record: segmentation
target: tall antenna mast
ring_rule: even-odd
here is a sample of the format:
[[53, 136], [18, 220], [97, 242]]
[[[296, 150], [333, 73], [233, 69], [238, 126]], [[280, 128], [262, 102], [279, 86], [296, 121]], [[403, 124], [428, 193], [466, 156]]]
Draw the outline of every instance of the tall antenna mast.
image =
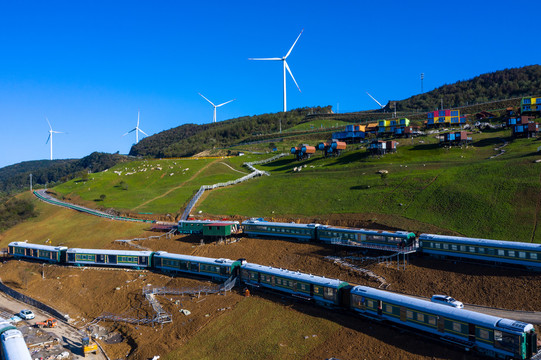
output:
[[32, 192], [32, 176], [31, 172], [29, 176], [30, 178], [30, 192]]
[[424, 93], [423, 87], [424, 73], [421, 73], [420, 77], [421, 81], [421, 93]]

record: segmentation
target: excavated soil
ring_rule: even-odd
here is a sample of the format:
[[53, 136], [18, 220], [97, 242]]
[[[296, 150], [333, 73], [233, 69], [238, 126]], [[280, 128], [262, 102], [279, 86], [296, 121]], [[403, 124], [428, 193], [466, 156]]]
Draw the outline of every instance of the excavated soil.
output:
[[[173, 278], [148, 271], [131, 271], [65, 267], [12, 260], [0, 265], [1, 280], [7, 285], [51, 305], [70, 316], [77, 326], [82, 326], [104, 313], [121, 314], [126, 317], [150, 317], [153, 313], [141, 292], [148, 285], [178, 288], [213, 285], [205, 281], [178, 277]], [[537, 295], [541, 285], [541, 275], [521, 271], [421, 258], [412, 259], [405, 270], [396, 270], [396, 263], [390, 266], [374, 264], [364, 267], [385, 278], [391, 290], [415, 295], [430, 296], [435, 293], [449, 294], [466, 303], [521, 310], [541, 310], [541, 298]], [[201, 244], [201, 238], [194, 236], [179, 236], [173, 239], [138, 241], [138, 245], [151, 249], [191, 255], [234, 259], [245, 258], [250, 262], [301, 271], [344, 280], [353, 283], [378, 287], [379, 283], [355, 271], [343, 268], [324, 257], [352, 255], [335, 247], [281, 240], [240, 238], [234, 242]], [[341, 359], [474, 359], [470, 355], [411, 334], [345, 314], [333, 312], [306, 304], [290, 302], [296, 311], [331, 320], [340, 325], [339, 330], [329, 335], [322, 344], [312, 349], [305, 359], [325, 359], [331, 356]], [[235, 291], [226, 295], [210, 295], [198, 297], [158, 296], [163, 307], [173, 315], [173, 323], [162, 327], [138, 326], [126, 324], [101, 323], [122, 334], [126, 339], [119, 344], [103, 345], [111, 359], [148, 359], [155, 355], [164, 355], [173, 350], [180, 348], [206, 326], [234, 308], [244, 297]], [[255, 296], [273, 300], [275, 296], [255, 291]], [[130, 249], [127, 245], [112, 243], [109, 248]], [[178, 312], [183, 307], [193, 313], [189, 317]]]

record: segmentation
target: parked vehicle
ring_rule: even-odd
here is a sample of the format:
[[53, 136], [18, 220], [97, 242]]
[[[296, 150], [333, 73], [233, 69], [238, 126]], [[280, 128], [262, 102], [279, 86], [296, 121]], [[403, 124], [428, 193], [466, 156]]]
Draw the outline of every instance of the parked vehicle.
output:
[[464, 308], [464, 307], [463, 303], [449, 296], [445, 295], [434, 295], [430, 298], [432, 302], [450, 306], [457, 308]]
[[22, 319], [26, 320], [30, 320], [35, 318], [35, 317], [34, 313], [30, 310], [26, 309], [19, 311], [19, 315]]

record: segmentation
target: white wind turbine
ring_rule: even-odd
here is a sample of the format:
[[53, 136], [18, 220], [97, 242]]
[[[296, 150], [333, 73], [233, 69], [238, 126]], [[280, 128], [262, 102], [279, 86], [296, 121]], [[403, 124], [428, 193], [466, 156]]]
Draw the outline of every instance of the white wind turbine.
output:
[[216, 123], [216, 110], [217, 108], [227, 104], [235, 100], [237, 99], [234, 99], [221, 104], [217, 105], [216, 105], [213, 103], [208, 99], [200, 93], [199, 94], [199, 95], [209, 102], [214, 108], [213, 121], [213, 123]]
[[287, 109], [286, 102], [286, 69], [288, 71], [299, 91], [300, 92], [301, 91], [286, 61], [287, 57], [289, 56], [298, 40], [302, 34], [302, 33], [304, 29], [303, 29], [285, 56], [281, 58], [249, 58], [249, 60], [265, 60], [278, 61], [282, 61], [283, 65], [283, 111], [286, 112], [286, 107]]
[[376, 102], [381, 108], [382, 109], [386, 108], [385, 107], [385, 105], [383, 105], [371, 95], [367, 92], [365, 93]]
[[138, 117], [137, 124], [135, 128], [129, 131], [123, 135], [122, 136], [128, 135], [130, 133], [134, 131], [135, 131], [136, 137], [136, 144], [137, 144], [139, 140], [138, 135], [139, 131], [140, 132], [145, 135], [148, 136], [144, 131], [139, 128], [139, 124], [140, 112], [138, 109]]
[[47, 117], [46, 116], [46, 120], [50, 128], [49, 133], [48, 140], [47, 138], [46, 145], [49, 141], [50, 143], [50, 160], [53, 160], [53, 133], [63, 133], [65, 132], [54, 131]]

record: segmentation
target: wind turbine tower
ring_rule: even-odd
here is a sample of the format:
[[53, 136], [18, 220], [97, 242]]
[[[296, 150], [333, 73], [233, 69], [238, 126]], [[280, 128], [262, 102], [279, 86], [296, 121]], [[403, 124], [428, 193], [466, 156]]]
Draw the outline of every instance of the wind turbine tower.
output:
[[47, 122], [49, 126], [50, 130], [48, 131], [49, 133], [48, 140], [47, 138], [46, 145], [49, 141], [50, 143], [50, 160], [53, 160], [53, 134], [56, 133], [63, 133], [65, 132], [54, 131], [47, 117], [46, 118]]
[[130, 133], [134, 131], [135, 131], [136, 137], [136, 143], [134, 144], [137, 144], [139, 140], [138, 139], [138, 133], [140, 132], [145, 135], [148, 136], [144, 131], [139, 128], [140, 118], [140, 112], [138, 109], [138, 117], [137, 124], [135, 128], [129, 131], [123, 135], [122, 136], [128, 135]]
[[214, 108], [213, 119], [213, 123], [216, 123], [216, 110], [217, 108], [227, 104], [235, 100], [237, 99], [234, 99], [221, 104], [217, 105], [216, 105], [213, 103], [208, 99], [200, 93], [199, 94], [199, 95], [209, 102]]
[[304, 28], [300, 33], [295, 41], [289, 50], [286, 55], [281, 58], [249, 58], [249, 60], [263, 60], [278, 61], [282, 61], [283, 65], [283, 112], [286, 112], [287, 107], [286, 92], [286, 70], [288, 71], [300, 93], [301, 92], [300, 88], [297, 83], [287, 63], [286, 59], [291, 53], [298, 40], [302, 34]]

